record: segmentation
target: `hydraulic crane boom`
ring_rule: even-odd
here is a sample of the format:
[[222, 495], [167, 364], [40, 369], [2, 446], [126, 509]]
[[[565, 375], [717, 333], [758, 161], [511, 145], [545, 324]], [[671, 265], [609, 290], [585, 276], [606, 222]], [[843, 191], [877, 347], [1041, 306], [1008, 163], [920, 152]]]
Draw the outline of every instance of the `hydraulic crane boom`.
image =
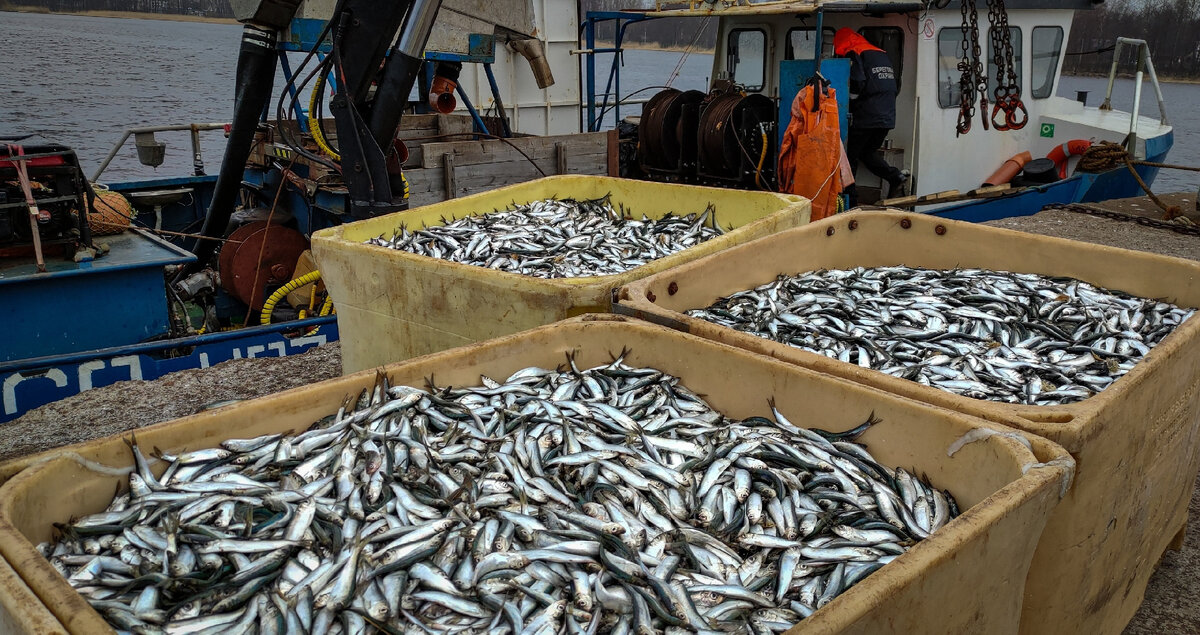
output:
[[[395, 139], [410, 94], [424, 63], [425, 50], [436, 21], [444, 23], [437, 50], [452, 52], [458, 46], [466, 54], [466, 33], [487, 29], [514, 43], [513, 49], [528, 59], [541, 88], [554, 83], [534, 30], [532, 0], [337, 0], [326, 19], [326, 26], [318, 40], [328, 39], [332, 49], [320, 69], [336, 78], [336, 91], [328, 105], [337, 131], [339, 161], [323, 156], [322, 161], [339, 169], [348, 192], [348, 210], [353, 217], [364, 218], [406, 209], [407, 201]], [[280, 35], [289, 28], [301, 5], [301, 0], [232, 0], [234, 15], [244, 26], [236, 77], [234, 117], [223, 161], [201, 234], [216, 239], [224, 234], [237, 201], [246, 162], [252, 149], [254, 134], [271, 97]], [[198, 239], [194, 247], [199, 267], [210, 261], [218, 241]], [[308, 15], [330, 0], [309, 0]]]

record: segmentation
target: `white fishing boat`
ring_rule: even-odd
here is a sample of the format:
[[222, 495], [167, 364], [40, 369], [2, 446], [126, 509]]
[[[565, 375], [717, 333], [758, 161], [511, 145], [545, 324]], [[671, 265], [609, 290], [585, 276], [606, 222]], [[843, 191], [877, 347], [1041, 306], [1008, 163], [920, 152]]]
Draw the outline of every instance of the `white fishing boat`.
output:
[[[758, 169], [763, 127], [774, 130], [767, 144], [778, 143], [791, 118], [790, 110], [797, 91], [819, 72], [837, 92], [845, 141], [849, 60], [833, 56], [833, 37], [836, 30], [849, 27], [888, 53], [897, 76], [896, 124], [883, 149], [887, 161], [912, 173], [908, 204], [939, 215], [974, 221], [1034, 213], [1048, 204], [1103, 200], [1140, 194], [1140, 186], [1122, 161], [1095, 172], [1075, 172], [1079, 156], [1090, 144], [1121, 143], [1133, 161], [1163, 162], [1174, 141], [1148, 46], [1142, 41], [1119, 39], [1106, 93], [1093, 106], [1057, 95], [1074, 13], [1098, 8], [1092, 0], [979, 2], [972, 0], [942, 2], [820, 0], [739, 2], [658, 2], [652, 10], [588, 13], [584, 24], [585, 50], [600, 53], [623, 49], [624, 39], [646, 20], [685, 17], [698, 31], [715, 18], [717, 34], [710, 93], [664, 91], [646, 103], [666, 107], [640, 118], [641, 163], [651, 177], [754, 187], [758, 171], [772, 176], [769, 161]], [[736, 133], [708, 123], [703, 111], [715, 101], [712, 89], [742, 96], [736, 107], [755, 112], [740, 122], [727, 118]], [[596, 86], [599, 78], [593, 56], [585, 61], [588, 130], [604, 127], [599, 114], [612, 108]], [[1039, 173], [978, 192], [1011, 157], [1019, 165], [1046, 156], [1055, 163], [1036, 162]], [[1111, 108], [1116, 75], [1122, 70], [1136, 73], [1133, 113]], [[971, 63], [974, 50], [988, 86], [963, 99], [961, 63]], [[611, 48], [597, 48], [596, 33], [604, 22], [615, 22], [616, 41]], [[860, 189], [882, 188], [879, 178], [860, 167], [855, 177]], [[716, 167], [704, 157], [706, 149], [723, 147], [733, 159]], [[1159, 117], [1134, 116], [1147, 97], [1157, 99]], [[1153, 182], [1158, 167], [1137, 164], [1136, 170], [1147, 186]], [[620, 66], [614, 62], [605, 85], [620, 86]], [[993, 23], [1004, 17], [1008, 33]], [[771, 145], [765, 154], [773, 159], [778, 151]], [[1015, 74], [1002, 73], [1009, 62]], [[1151, 96], [1142, 92], [1148, 82]]]

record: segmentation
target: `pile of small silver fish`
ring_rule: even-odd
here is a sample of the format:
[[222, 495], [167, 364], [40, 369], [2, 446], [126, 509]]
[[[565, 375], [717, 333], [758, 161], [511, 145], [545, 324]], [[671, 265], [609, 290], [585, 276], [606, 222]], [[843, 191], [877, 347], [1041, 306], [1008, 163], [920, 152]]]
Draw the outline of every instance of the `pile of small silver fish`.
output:
[[816, 271], [793, 276], [782, 275], [770, 283], [723, 298], [707, 308], [688, 311], [688, 315], [970, 398], [1034, 405], [1059, 405], [1081, 401], [1103, 390], [1130, 370], [1154, 347], [1195, 312], [1167, 303], [1100, 288], [1076, 279], [976, 269], [933, 270], [900, 266]]
[[724, 234], [715, 219], [715, 209], [711, 205], [703, 213], [678, 216], [671, 214], [652, 220], [644, 216], [640, 220], [632, 219], [624, 208], [614, 208], [607, 196], [595, 200], [548, 199], [476, 216], [469, 216], [440, 225], [413, 231], [402, 225], [390, 239], [381, 237], [370, 239], [367, 243], [445, 260], [541, 278], [566, 278], [618, 274]]
[[225, 441], [220, 448], [157, 455], [167, 468], [157, 478], [135, 440], [129, 486], [105, 511], [58, 526], [61, 538], [38, 548], [111, 625], [138, 633], [270, 633], [459, 632], [480, 633], [779, 632], [789, 628], [959, 514], [954, 499], [901, 469], [884, 469], [854, 439], [877, 421], [872, 413], [861, 426], [839, 434], [796, 426], [770, 405], [774, 418], [727, 419], [668, 373], [624, 364], [624, 353], [611, 363], [581, 371], [572, 360], [559, 371], [529, 366], [498, 382], [486, 377], [474, 388], [389, 386], [385, 378], [303, 433]]

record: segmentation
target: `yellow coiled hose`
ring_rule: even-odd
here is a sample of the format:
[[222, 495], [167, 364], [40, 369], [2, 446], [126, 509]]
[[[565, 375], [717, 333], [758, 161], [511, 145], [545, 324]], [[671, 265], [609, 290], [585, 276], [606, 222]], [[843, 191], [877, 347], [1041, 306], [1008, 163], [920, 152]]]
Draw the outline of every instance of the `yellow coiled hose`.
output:
[[[341, 156], [329, 146], [324, 136], [319, 122], [315, 116], [317, 98], [324, 86], [325, 78], [324, 74], [319, 74], [310, 97], [308, 112], [308, 127], [320, 149], [336, 161], [340, 162]], [[410, 197], [410, 186], [406, 176], [401, 174], [404, 190], [402, 195], [406, 199]]]
[[[294, 279], [278, 289], [270, 296], [264, 304], [260, 316], [260, 324], [270, 324], [273, 311], [278, 302], [295, 290], [308, 284], [318, 282], [321, 278], [320, 270], [315, 270], [295, 279]], [[332, 307], [331, 300], [327, 298], [325, 303]], [[321, 311], [325, 311], [324, 306]]]
[[336, 161], [340, 161], [340, 155], [329, 146], [323, 134], [320, 126], [314, 114], [316, 111], [316, 101], [324, 85], [324, 73], [317, 76], [315, 85], [311, 93], [308, 112], [308, 127], [320, 149], [331, 157]]

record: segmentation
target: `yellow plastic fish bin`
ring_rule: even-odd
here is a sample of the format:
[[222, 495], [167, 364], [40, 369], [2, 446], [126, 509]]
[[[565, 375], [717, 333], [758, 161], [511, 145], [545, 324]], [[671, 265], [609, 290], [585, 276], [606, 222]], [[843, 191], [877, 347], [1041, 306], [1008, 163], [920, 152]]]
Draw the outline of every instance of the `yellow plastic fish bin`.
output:
[[1050, 518], [1026, 585], [1022, 633], [1120, 633], [1139, 608], [1150, 576], [1162, 555], [1186, 527], [1188, 503], [1200, 464], [1200, 318], [1188, 319], [1130, 371], [1096, 396], [1068, 405], [1044, 406], [1016, 405], [964, 397], [684, 315], [687, 310], [708, 307], [718, 299], [772, 281], [779, 274], [793, 275], [816, 270], [905, 265], [932, 269], [981, 268], [1075, 278], [1103, 287], [1191, 308], [1200, 307], [1200, 264], [1185, 260], [1046, 237], [898, 211], [848, 213], [749, 243], [630, 284], [619, 291], [617, 312], [635, 315], [690, 333], [964, 413], [1007, 424], [1051, 440], [1067, 449], [1080, 465], [1074, 488]]
[[[753, 239], [809, 222], [810, 202], [797, 196], [666, 184], [593, 176], [555, 176], [316, 232], [311, 243], [324, 280], [337, 309], [344, 372], [352, 372], [523, 330], [585, 313], [610, 311], [612, 290], [634, 280]], [[702, 214], [711, 203], [715, 209], [715, 218], [726, 234], [617, 275], [556, 279], [537, 278], [433, 258], [363, 243], [381, 235], [389, 239], [402, 224], [410, 229], [444, 224], [454, 219], [486, 213], [549, 198], [595, 199], [611, 194], [613, 206], [623, 205], [634, 217], [660, 218], [667, 214]]]
[[[1069, 484], [1074, 465], [1066, 451], [1052, 443], [992, 422], [934, 407], [745, 351], [619, 315], [588, 315], [528, 331], [387, 366], [384, 370], [392, 384], [422, 386], [432, 376], [441, 385], [478, 386], [481, 374], [501, 378], [527, 366], [556, 367], [572, 353], [581, 368], [604, 364], [625, 349], [627, 365], [656, 368], [674, 375], [716, 409], [731, 417], [770, 416], [769, 398], [796, 424], [842, 431], [856, 427], [873, 412], [881, 421], [858, 438], [882, 465], [909, 467], [955, 497], [963, 514], [799, 623], [790, 633], [1013, 633], [1020, 615], [1024, 580], [1044, 524]], [[34, 548], [53, 536], [52, 524], [104, 510], [119, 487], [126, 487], [133, 460], [125, 438], [114, 436], [23, 459], [3, 469], [23, 468], [0, 488], [0, 552], [71, 634], [111, 632], [106, 623]], [[344, 398], [374, 384], [377, 373], [370, 370], [138, 430], [138, 445], [171, 453], [216, 446], [221, 440], [300, 430], [337, 411]]]

